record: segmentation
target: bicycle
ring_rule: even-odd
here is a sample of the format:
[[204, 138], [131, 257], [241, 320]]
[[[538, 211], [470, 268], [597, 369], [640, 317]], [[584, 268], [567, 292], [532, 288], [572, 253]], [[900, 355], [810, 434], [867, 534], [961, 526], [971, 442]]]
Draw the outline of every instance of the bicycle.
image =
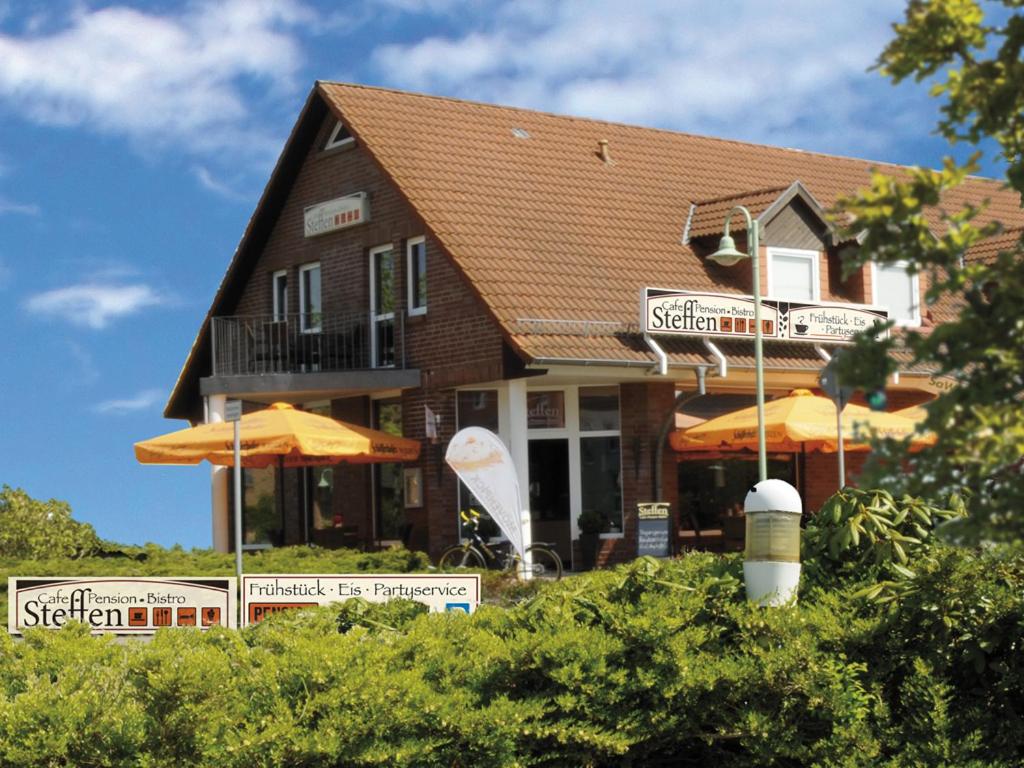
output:
[[[480, 513], [471, 508], [468, 514], [464, 511], [459, 511], [464, 525], [464, 530], [468, 529], [468, 536], [462, 543], [448, 548], [439, 556], [437, 568], [441, 571], [451, 571], [467, 568], [480, 568], [496, 567], [504, 571], [513, 571], [518, 574], [521, 570], [521, 558], [508, 542], [503, 542], [497, 545], [488, 545], [479, 534]], [[559, 580], [563, 572], [563, 565], [560, 557], [550, 544], [537, 542], [531, 545], [526, 551], [530, 556], [531, 565], [530, 572], [534, 578]]]

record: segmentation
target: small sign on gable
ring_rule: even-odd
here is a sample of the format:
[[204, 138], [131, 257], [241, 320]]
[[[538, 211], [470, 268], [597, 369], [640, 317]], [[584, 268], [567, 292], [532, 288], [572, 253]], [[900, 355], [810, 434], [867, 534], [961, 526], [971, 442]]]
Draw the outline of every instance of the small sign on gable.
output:
[[313, 237], [367, 222], [370, 217], [368, 199], [365, 192], [361, 192], [321, 203], [305, 208], [304, 213], [304, 236], [308, 238]]

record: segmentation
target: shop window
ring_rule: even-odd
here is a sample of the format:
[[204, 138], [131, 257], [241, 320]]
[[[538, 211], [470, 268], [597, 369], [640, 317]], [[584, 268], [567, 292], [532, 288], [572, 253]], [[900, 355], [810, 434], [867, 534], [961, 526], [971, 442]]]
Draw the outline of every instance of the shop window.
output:
[[581, 491], [582, 509], [583, 513], [597, 511], [604, 520], [603, 533], [621, 533], [623, 524], [621, 478], [621, 453], [619, 399], [617, 386], [601, 387], [580, 387], [579, 392]]
[[300, 329], [304, 332], [320, 332], [322, 322], [321, 281], [321, 271], [319, 262], [301, 266], [299, 271], [300, 283]]
[[560, 429], [565, 427], [565, 409], [564, 392], [559, 390], [553, 391], [536, 391], [527, 393], [527, 416], [529, 429]]
[[388, 245], [372, 249], [370, 253], [371, 345], [374, 367], [387, 367], [395, 365], [395, 309], [396, 303], [395, 280], [395, 259], [393, 247]]
[[[730, 520], [742, 517], [744, 502], [749, 489], [758, 482], [757, 456], [753, 454], [731, 456], [724, 454], [713, 459], [688, 458], [678, 463], [679, 508], [681, 529], [702, 531], [709, 536], [709, 545], [714, 543], [714, 536], [720, 536]], [[766, 471], [769, 477], [784, 480], [796, 486], [796, 463], [792, 454], [769, 454]]]
[[418, 315], [425, 314], [427, 310], [426, 253], [425, 237], [417, 237], [408, 241], [406, 249], [407, 262], [408, 298], [408, 311], [410, 315]]
[[[382, 463], [374, 465], [374, 499], [377, 536], [378, 540], [404, 540], [407, 534], [404, 499], [404, 482], [403, 465], [399, 463]], [[382, 400], [374, 402], [375, 428], [393, 435], [402, 436], [402, 407], [400, 401]]]
[[[457, 392], [457, 429], [474, 426], [487, 429], [496, 434], [499, 430], [499, 417], [498, 394], [496, 390], [472, 390]], [[497, 536], [500, 532], [498, 527], [489, 516], [484, 508], [463, 483], [459, 480], [459, 510], [476, 509], [481, 515], [479, 531], [484, 538]], [[459, 518], [459, 528], [461, 537], [461, 518]]]
[[895, 320], [897, 325], [908, 326], [917, 326], [921, 323], [920, 306], [920, 294], [919, 279], [917, 275], [908, 273], [907, 262], [895, 262], [891, 264], [873, 264], [872, 278], [873, 294], [872, 303], [884, 307], [888, 310], [890, 319]]
[[768, 295], [774, 298], [801, 301], [816, 301], [820, 300], [819, 253], [815, 251], [773, 248], [768, 248], [767, 253], [768, 278], [767, 283]]
[[278, 472], [274, 466], [260, 469], [242, 469], [242, 494], [243, 504], [242, 515], [243, 549], [280, 545], [283, 541], [283, 522], [280, 507], [277, 498], [277, 488]]
[[272, 273], [272, 299], [273, 319], [277, 321], [287, 320], [288, 304], [287, 290], [288, 276], [287, 270], [279, 270]]

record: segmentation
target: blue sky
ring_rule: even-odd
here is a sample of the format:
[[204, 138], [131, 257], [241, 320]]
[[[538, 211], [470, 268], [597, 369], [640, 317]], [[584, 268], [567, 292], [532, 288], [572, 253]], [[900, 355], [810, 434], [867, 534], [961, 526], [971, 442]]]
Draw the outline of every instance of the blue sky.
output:
[[894, 87], [869, 69], [903, 11], [901, 2], [702, 2], [698, 0], [568, 1], [355, 0], [345, 3], [255, 0], [114, 3], [53, 0], [0, 0], [0, 448], [0, 482], [71, 503], [76, 518], [92, 523], [103, 537], [125, 542], [209, 546], [209, 468], [139, 466], [131, 443], [186, 425], [161, 418], [164, 403], [284, 140], [316, 78], [379, 85], [887, 161], [937, 165], [946, 146], [931, 134], [938, 111], [920, 86]]

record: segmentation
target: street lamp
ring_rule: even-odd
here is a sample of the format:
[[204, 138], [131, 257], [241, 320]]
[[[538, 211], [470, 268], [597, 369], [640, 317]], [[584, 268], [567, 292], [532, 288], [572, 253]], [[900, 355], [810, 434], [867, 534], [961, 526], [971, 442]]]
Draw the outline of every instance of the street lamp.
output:
[[[767, 464], [764, 407], [764, 382], [762, 340], [760, 277], [759, 256], [759, 223], [752, 218], [748, 209], [743, 206], [736, 206], [729, 211], [725, 220], [724, 232], [718, 250], [708, 256], [709, 260], [726, 267], [734, 265], [748, 257], [752, 263], [755, 336], [755, 379], [758, 431], [758, 455], [759, 481], [767, 480]], [[747, 228], [749, 253], [738, 251], [729, 232], [731, 218], [735, 212], [740, 212], [745, 216]]]

